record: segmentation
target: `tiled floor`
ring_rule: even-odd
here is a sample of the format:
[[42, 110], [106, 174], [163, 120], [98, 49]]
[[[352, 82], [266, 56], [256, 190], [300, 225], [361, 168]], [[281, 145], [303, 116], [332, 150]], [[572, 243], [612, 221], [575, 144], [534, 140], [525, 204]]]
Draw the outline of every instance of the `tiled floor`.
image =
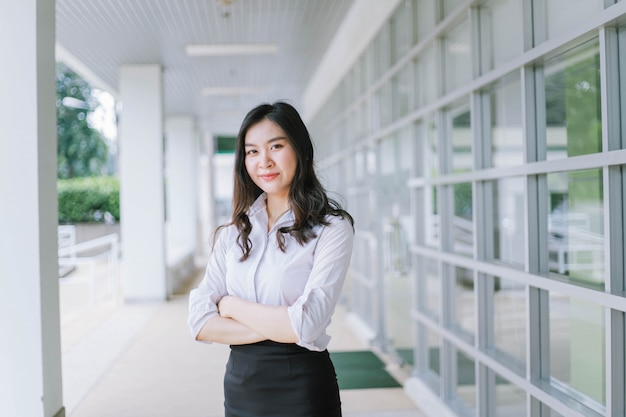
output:
[[[170, 302], [123, 305], [116, 307], [104, 299], [94, 306], [82, 306], [79, 314], [74, 306], [72, 311], [62, 308], [62, 325], [64, 398], [68, 417], [223, 417], [223, 396], [222, 379], [229, 348], [222, 345], [206, 345], [192, 341], [187, 326], [187, 294], [174, 297]], [[345, 417], [424, 417], [400, 388], [388, 389], [342, 390], [341, 395]], [[365, 349], [363, 343], [353, 335], [346, 325], [345, 312], [339, 308], [329, 331], [333, 338], [329, 350]], [[80, 296], [79, 287], [61, 289], [62, 303]]]

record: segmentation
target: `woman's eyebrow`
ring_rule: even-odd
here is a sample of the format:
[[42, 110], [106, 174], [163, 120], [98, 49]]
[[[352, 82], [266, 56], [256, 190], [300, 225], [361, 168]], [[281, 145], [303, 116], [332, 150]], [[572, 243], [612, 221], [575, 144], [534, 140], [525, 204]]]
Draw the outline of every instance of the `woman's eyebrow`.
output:
[[[275, 142], [281, 140], [287, 140], [287, 137], [283, 136], [279, 136], [270, 139], [265, 142], [267, 144]], [[246, 143], [243, 145], [247, 147], [252, 147], [257, 146], [256, 144]]]

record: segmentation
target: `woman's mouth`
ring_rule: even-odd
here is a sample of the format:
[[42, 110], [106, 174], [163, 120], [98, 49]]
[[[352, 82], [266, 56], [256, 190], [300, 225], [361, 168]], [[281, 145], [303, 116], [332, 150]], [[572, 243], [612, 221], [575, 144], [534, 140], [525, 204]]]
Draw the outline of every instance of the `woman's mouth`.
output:
[[272, 173], [274, 174], [269, 174], [259, 175], [259, 178], [265, 181], [270, 181], [276, 178], [279, 175], [276, 173]]

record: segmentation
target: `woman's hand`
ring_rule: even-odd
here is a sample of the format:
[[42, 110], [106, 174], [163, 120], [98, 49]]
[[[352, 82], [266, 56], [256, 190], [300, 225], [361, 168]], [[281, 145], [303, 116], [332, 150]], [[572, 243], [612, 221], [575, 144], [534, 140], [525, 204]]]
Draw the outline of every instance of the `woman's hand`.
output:
[[226, 318], [232, 318], [232, 314], [231, 314], [233, 302], [234, 300], [235, 302], [237, 297], [233, 296], [227, 295], [223, 297], [222, 297], [218, 303], [218, 310], [221, 317]]

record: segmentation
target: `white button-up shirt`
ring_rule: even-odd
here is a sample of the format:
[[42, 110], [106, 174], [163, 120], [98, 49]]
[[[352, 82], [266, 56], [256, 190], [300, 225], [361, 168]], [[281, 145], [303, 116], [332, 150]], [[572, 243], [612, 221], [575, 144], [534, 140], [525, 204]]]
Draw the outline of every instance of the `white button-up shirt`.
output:
[[319, 351], [325, 350], [330, 340], [326, 332], [342, 289], [351, 258], [354, 234], [350, 221], [337, 216], [328, 216], [329, 226], [318, 225], [312, 229], [317, 236], [301, 246], [290, 234], [284, 234], [285, 252], [279, 250], [276, 233], [279, 228], [293, 224], [294, 216], [292, 211], [286, 212], [267, 233], [268, 219], [264, 195], [261, 195], [249, 209], [248, 215], [253, 228], [249, 236], [252, 246], [249, 257], [241, 263], [242, 250], [236, 243], [238, 232], [235, 226], [231, 225], [221, 230], [202, 281], [197, 288], [191, 291], [189, 302], [189, 326], [194, 337], [198, 334], [208, 319], [218, 315], [217, 303], [224, 295], [232, 295], [251, 301], [268, 305], [288, 306], [288, 314], [294, 331], [298, 338], [297, 344], [310, 350]]

